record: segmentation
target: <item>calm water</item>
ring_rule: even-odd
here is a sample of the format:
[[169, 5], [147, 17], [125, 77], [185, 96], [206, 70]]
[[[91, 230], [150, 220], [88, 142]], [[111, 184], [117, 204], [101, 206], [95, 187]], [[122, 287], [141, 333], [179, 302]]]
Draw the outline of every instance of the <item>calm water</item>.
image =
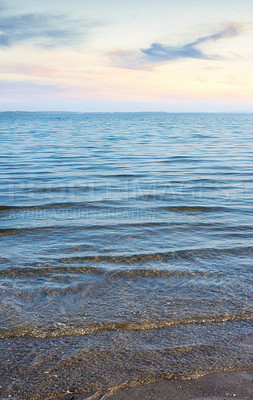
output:
[[96, 391], [126, 383], [130, 384], [158, 379], [194, 377], [215, 371], [252, 368], [253, 304], [252, 300], [253, 242], [253, 115], [247, 114], [87, 113], [0, 113], [1, 164], [0, 209], [1, 226], [0, 233], [1, 322], [2, 380], [3, 397], [27, 399], [71, 392]]

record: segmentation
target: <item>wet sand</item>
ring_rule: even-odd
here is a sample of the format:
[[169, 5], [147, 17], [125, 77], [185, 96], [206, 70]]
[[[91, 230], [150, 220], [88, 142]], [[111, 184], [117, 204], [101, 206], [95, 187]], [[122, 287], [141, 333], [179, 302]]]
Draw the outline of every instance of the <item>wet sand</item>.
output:
[[183, 381], [177, 380], [164, 380], [152, 383], [142, 385], [130, 388], [114, 388], [110, 391], [104, 392], [99, 392], [88, 395], [71, 394], [57, 399], [58, 400], [103, 400], [107, 399], [114, 400], [128, 400], [132, 399], [137, 400], [218, 400], [228, 400], [232, 399], [241, 400], [249, 400], [253, 398], [253, 370], [223, 373], [215, 373], [196, 379]]

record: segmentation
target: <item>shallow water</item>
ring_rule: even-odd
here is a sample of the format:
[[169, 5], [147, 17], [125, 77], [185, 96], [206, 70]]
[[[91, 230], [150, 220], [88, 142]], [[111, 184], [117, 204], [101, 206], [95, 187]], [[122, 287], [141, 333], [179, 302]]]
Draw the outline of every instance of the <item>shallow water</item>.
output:
[[72, 388], [81, 392], [103, 389], [127, 382], [147, 381], [164, 377], [188, 377], [220, 370], [252, 368], [252, 330], [253, 304], [252, 299], [253, 177], [253, 114], [83, 113], [0, 113], [1, 164], [0, 235], [1, 322], [0, 333], [2, 350], [6, 350], [2, 365], [2, 384], [4, 395], [22, 399], [64, 393]]

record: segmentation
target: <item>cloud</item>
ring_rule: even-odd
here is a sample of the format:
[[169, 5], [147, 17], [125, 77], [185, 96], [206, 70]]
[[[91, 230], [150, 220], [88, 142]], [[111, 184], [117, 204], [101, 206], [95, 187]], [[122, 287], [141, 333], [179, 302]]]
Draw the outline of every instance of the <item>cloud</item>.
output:
[[147, 49], [141, 49], [137, 52], [121, 51], [115, 51], [110, 53], [111, 56], [118, 65], [125, 68], [134, 69], [148, 69], [152, 65], [163, 62], [181, 59], [199, 59], [210, 60], [222, 58], [216, 55], [209, 55], [197, 47], [197, 46], [207, 42], [214, 42], [218, 40], [238, 36], [243, 28], [243, 24], [237, 23], [230, 23], [223, 29], [211, 35], [200, 37], [194, 41], [178, 46], [169, 46], [159, 43], [152, 43]]
[[50, 47], [69, 46], [78, 43], [87, 32], [89, 28], [96, 24], [86, 19], [72, 19], [63, 15], [56, 15], [38, 14], [35, 13], [12, 16], [0, 16], [0, 47], [11, 47], [20, 43], [29, 41], [41, 47]]
[[214, 34], [198, 38], [198, 39], [191, 43], [189, 44], [193, 46], [209, 41], [216, 41], [220, 39], [233, 37], [238, 36], [241, 32], [245, 24], [241, 23], [231, 23], [228, 25], [222, 30]]
[[180, 58], [186, 58], [205, 59], [214, 58], [204, 54], [201, 50], [195, 48], [193, 44], [188, 44], [181, 46], [176, 47], [172, 46], [167, 46], [157, 43], [153, 43], [149, 48], [145, 49], [141, 49], [141, 52], [146, 56], [147, 56], [150, 61], [167, 61], [174, 60]]

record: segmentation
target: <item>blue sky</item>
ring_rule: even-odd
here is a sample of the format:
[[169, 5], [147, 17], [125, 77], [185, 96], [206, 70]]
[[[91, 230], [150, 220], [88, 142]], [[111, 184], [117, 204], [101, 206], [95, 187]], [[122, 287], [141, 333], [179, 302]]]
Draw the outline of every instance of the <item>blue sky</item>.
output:
[[251, 112], [253, 104], [253, 52], [252, 48], [253, 36], [253, 2], [247, 0], [233, 1], [166, 1], [162, 0], [152, 1], [132, 0], [122, 3], [112, 0], [105, 1], [99, 0], [90, 1], [72, 0], [34, 2], [33, 0], [0, 2], [0, 110], [60, 110], [83, 111], [140, 111], [145, 110], [158, 111], [242, 111]]

